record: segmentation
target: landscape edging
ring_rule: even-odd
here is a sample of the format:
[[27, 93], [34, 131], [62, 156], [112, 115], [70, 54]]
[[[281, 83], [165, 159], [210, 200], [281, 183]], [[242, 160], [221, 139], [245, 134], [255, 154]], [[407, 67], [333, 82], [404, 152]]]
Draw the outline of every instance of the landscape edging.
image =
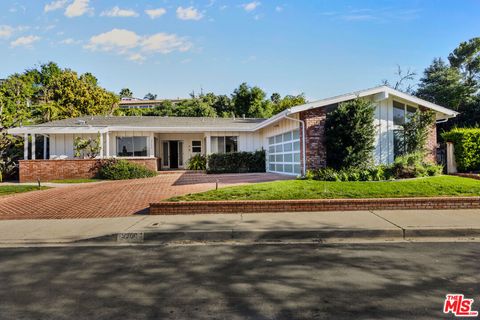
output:
[[250, 200], [240, 201], [236, 200], [228, 201], [196, 201], [174, 202], [159, 202], [150, 204], [149, 213], [151, 215], [201, 214], [246, 213], [287, 212], [330, 211], [349, 211], [372, 210], [425, 210], [430, 209], [434, 210], [449, 209], [480, 209], [480, 197], [419, 197], [417, 198], [381, 198], [359, 199], [316, 199], [294, 200]]

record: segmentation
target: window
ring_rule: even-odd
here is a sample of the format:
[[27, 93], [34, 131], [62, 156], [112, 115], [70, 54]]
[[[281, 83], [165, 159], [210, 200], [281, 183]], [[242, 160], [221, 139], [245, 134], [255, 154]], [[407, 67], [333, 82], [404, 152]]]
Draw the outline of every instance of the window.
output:
[[192, 141], [192, 152], [195, 153], [201, 153], [201, 141]]
[[405, 122], [405, 105], [394, 101], [393, 104], [393, 121], [394, 125], [403, 125]]
[[147, 156], [147, 137], [117, 137], [117, 156], [124, 157], [138, 157]]
[[405, 139], [402, 125], [408, 122], [412, 114], [416, 112], [416, 108], [393, 100], [393, 121], [394, 125], [393, 136], [393, 142], [394, 156], [395, 158], [399, 156], [404, 155], [405, 151]]
[[211, 145], [212, 153], [230, 153], [237, 152], [238, 150], [238, 137], [234, 136], [224, 136], [226, 137], [220, 136], [222, 137], [211, 137]]

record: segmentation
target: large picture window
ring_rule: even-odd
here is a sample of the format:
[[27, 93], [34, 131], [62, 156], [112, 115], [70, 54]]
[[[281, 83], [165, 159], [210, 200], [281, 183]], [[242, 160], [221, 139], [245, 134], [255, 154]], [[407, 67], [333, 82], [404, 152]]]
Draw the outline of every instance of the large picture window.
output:
[[237, 152], [238, 150], [238, 137], [236, 136], [214, 136], [216, 137], [211, 137], [211, 147], [212, 153], [230, 153]]
[[412, 114], [416, 112], [416, 108], [415, 107], [404, 104], [397, 101], [393, 101], [393, 125], [394, 123], [393, 138], [394, 156], [395, 158], [399, 156], [404, 155], [405, 151], [405, 141], [403, 129], [402, 125], [408, 122]]
[[117, 156], [122, 157], [140, 157], [147, 156], [147, 137], [117, 137]]

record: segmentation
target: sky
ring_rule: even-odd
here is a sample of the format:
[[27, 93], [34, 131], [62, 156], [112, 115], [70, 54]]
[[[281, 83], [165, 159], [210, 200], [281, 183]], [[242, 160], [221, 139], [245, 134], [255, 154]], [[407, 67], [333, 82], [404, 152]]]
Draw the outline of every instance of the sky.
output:
[[395, 81], [394, 73], [398, 64], [405, 70], [409, 68], [418, 74], [417, 79], [435, 57], [446, 57], [459, 43], [480, 35], [480, 0], [459, 0], [345, 1], [341, 0], [241, 1], [211, 0], [198, 1], [148, 0], [0, 0], [0, 79], [51, 60], [81, 73], [92, 72], [99, 80], [100, 85], [115, 92], [127, 86], [140, 98], [150, 91], [160, 98], [187, 97], [193, 91], [213, 92], [217, 94], [229, 94], [242, 82], [261, 87], [269, 94], [276, 91], [283, 95], [304, 93], [309, 101], [376, 86], [384, 79]]

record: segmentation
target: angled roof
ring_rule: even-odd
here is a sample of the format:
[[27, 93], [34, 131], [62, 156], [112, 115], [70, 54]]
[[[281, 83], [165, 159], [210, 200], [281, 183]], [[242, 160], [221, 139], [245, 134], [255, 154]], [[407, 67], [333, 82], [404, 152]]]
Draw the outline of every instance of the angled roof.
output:
[[376, 95], [380, 95], [379, 100], [386, 99], [390, 95], [409, 101], [415, 104], [423, 106], [437, 112], [438, 118], [445, 119], [456, 117], [459, 113], [453, 110], [435, 104], [406, 93], [394, 89], [383, 85], [376, 87], [358, 91], [318, 100], [301, 105], [290, 108], [270, 118], [258, 125], [257, 130], [277, 121], [288, 115], [293, 114], [311, 109], [323, 107], [338, 103], [339, 103], [358, 98]]
[[9, 133], [15, 134], [33, 131], [45, 133], [69, 133], [80, 132], [91, 133], [111, 131], [146, 131], [151, 130], [160, 131], [164, 130], [170, 132], [178, 131], [185, 132], [226, 131], [251, 131], [260, 123], [266, 119], [245, 118], [191, 117], [172, 117], [150, 116], [83, 116], [85, 117], [72, 118], [60, 120], [24, 127], [9, 129]]
[[458, 112], [446, 108], [386, 86], [380, 86], [372, 88], [354, 92], [319, 100], [290, 108], [268, 119], [241, 118], [181, 117], [137, 116], [90, 116], [60, 120], [31, 126], [8, 129], [9, 134], [19, 134], [32, 132], [41, 133], [91, 133], [113, 131], [146, 131], [153, 130], [157, 132], [194, 132], [217, 131], [243, 131], [252, 132], [258, 130], [278, 121], [289, 115], [310, 109], [323, 107], [361, 97], [374, 96], [374, 100], [379, 101], [387, 99], [390, 95], [430, 109], [436, 111], [438, 119], [448, 119], [456, 116]]

